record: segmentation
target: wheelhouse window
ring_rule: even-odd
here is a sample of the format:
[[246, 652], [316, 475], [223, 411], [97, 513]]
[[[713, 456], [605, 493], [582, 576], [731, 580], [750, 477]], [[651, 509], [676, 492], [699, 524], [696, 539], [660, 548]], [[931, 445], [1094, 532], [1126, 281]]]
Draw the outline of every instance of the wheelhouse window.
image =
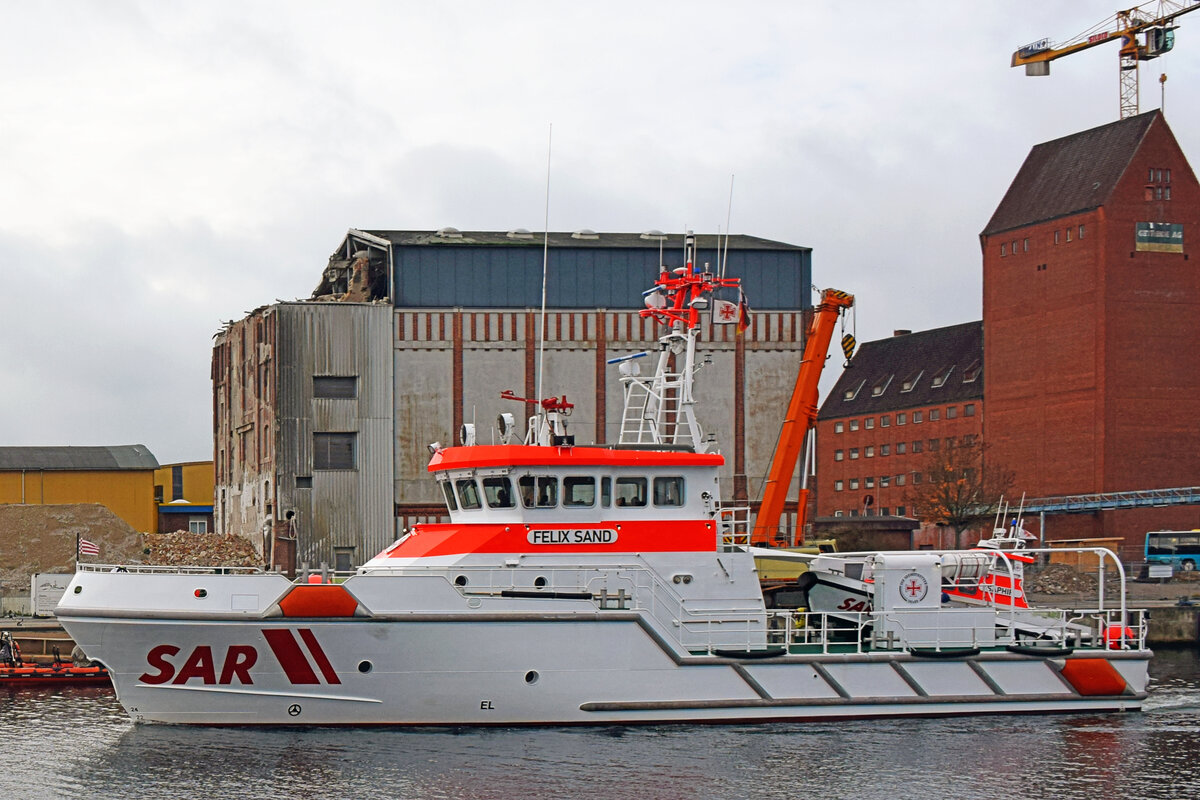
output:
[[680, 476], [670, 476], [666, 477], [655, 477], [653, 481], [653, 489], [654, 505], [661, 507], [682, 506], [684, 499], [684, 479]]
[[482, 507], [478, 486], [474, 479], [459, 479], [455, 481], [455, 486], [459, 499], [460, 506], [464, 510], [474, 510]]
[[643, 477], [616, 478], [616, 505], [620, 507], [643, 507], [647, 505], [648, 485], [647, 479]]
[[527, 475], [519, 478], [518, 483], [523, 505], [527, 508], [536, 508], [555, 507], [558, 503], [558, 481], [556, 477], [550, 476], [537, 476]]
[[514, 498], [512, 493], [511, 482], [508, 477], [487, 477], [482, 481], [485, 500], [489, 508], [511, 508], [515, 506]]
[[441, 481], [440, 484], [444, 494], [447, 506], [450, 511], [455, 511], [458, 507], [452, 485], [449, 481]]
[[605, 508], [610, 507], [612, 502], [612, 479], [607, 476], [600, 478], [601, 505]]
[[588, 476], [568, 476], [563, 478], [563, 505], [569, 507], [589, 507], [595, 505], [596, 489], [596, 482], [594, 477]]

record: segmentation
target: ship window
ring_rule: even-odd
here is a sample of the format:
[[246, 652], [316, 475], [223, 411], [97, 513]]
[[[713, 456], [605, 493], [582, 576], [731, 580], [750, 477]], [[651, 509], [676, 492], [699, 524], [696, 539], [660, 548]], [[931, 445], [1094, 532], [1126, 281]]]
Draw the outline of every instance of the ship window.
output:
[[510, 480], [506, 477], [490, 477], [482, 479], [484, 494], [487, 504], [491, 508], [512, 508], [515, 504], [512, 493]]
[[571, 507], [589, 507], [595, 504], [596, 485], [594, 477], [569, 476], [563, 478], [563, 505]]
[[447, 506], [450, 511], [454, 511], [458, 508], [453, 489], [449, 481], [442, 481], [441, 486], [445, 496]]
[[477, 484], [473, 479], [460, 479], [455, 482], [460, 503], [463, 510], [471, 510], [478, 509], [482, 507]]
[[557, 477], [547, 476], [533, 476], [527, 475], [521, 477], [518, 482], [523, 503], [526, 508], [541, 507], [553, 507], [557, 505], [558, 487]]
[[611, 506], [612, 498], [612, 479], [607, 476], [601, 478], [600, 484], [601, 490], [601, 506], [607, 508]]
[[647, 505], [647, 479], [643, 477], [636, 478], [616, 478], [616, 502], [617, 506], [643, 507]]
[[684, 479], [680, 476], [673, 476], [669, 477], [656, 477], [653, 482], [654, 496], [654, 506], [682, 506], [684, 497]]

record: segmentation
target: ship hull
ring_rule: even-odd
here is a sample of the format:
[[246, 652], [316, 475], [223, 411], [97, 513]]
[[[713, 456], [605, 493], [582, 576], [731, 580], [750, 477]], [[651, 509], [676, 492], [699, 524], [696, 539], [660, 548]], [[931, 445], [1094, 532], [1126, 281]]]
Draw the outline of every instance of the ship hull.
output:
[[[64, 616], [61, 622], [90, 655], [108, 666], [119, 700], [136, 721], [212, 725], [587, 725], [837, 719], [853, 717], [963, 715], [998, 713], [1139, 710], [1145, 695], [1148, 651], [1093, 653], [1077, 658], [1037, 658], [1001, 650], [938, 658], [909, 653], [747, 653], [695, 654], [677, 650], [650, 618], [634, 611], [604, 614], [532, 613], [473, 615], [425, 613], [403, 620], [265, 620], [127, 619]], [[1063, 667], [1075, 659], [1119, 677], [1122, 689], [1073, 684]]]

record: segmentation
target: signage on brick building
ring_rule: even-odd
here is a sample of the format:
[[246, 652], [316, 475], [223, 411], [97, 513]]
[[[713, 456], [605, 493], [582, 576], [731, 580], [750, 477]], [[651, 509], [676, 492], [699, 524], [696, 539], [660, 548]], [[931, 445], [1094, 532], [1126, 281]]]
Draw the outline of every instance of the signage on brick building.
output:
[[1179, 253], [1183, 253], [1183, 225], [1171, 223], [1136, 222], [1135, 242], [1137, 251], [1147, 251]]

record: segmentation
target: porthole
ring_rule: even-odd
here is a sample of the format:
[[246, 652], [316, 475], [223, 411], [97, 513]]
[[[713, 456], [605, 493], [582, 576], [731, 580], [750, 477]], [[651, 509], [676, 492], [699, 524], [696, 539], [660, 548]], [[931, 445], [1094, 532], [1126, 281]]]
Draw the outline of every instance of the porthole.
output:
[[461, 575], [456, 576], [454, 580], [454, 585], [461, 587], [465, 587], [468, 582], [467, 576], [459, 574]]
[[82, 586], [77, 585], [74, 589], [74, 593], [77, 594], [81, 593], [82, 589]]
[[358, 671], [363, 674], [367, 674], [371, 672], [373, 668], [373, 664], [368, 660], [362, 660], [358, 665]]
[[533, 583], [536, 588], [544, 588], [547, 584], [547, 579], [542, 576], [538, 576]]
[[537, 683], [540, 676], [538, 672], [533, 670], [529, 670], [525, 675], [525, 681], [528, 685], [532, 685]]

